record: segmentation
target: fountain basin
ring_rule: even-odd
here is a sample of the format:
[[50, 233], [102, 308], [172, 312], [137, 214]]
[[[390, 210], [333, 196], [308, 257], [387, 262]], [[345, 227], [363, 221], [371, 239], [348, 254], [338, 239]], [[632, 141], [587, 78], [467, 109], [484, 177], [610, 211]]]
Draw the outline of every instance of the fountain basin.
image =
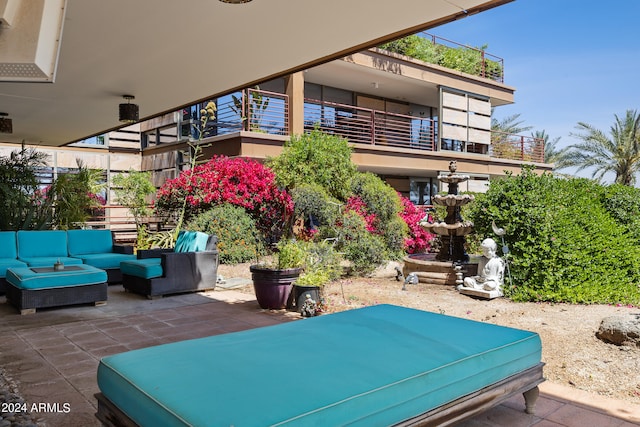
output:
[[448, 195], [435, 195], [432, 199], [434, 204], [445, 206], [462, 206], [474, 201], [475, 197], [469, 194], [459, 195], [450, 194]]
[[469, 221], [465, 221], [463, 222], [459, 222], [452, 224], [448, 224], [444, 222], [437, 222], [431, 223], [425, 222], [421, 222], [420, 226], [426, 230], [441, 236], [465, 236], [469, 234], [473, 231], [473, 223]]
[[[415, 273], [418, 278], [420, 283], [426, 283], [440, 285], [447, 285], [456, 286], [456, 277], [452, 262], [437, 261], [435, 253], [411, 254], [403, 258], [403, 273], [405, 277], [410, 273]], [[476, 275], [477, 269], [477, 259], [473, 258], [469, 262], [462, 264], [465, 277], [467, 276]]]

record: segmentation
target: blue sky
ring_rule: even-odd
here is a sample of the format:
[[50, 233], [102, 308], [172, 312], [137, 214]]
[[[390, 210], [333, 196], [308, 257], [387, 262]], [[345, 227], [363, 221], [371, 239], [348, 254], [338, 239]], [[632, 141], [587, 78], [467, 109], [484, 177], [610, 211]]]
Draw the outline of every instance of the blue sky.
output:
[[579, 141], [570, 135], [578, 122], [586, 122], [608, 133], [615, 119], [614, 115], [623, 116], [627, 110], [640, 109], [640, 26], [638, 22], [640, 15], [640, 0], [610, 0], [606, 2], [590, 2], [582, 0], [516, 0], [510, 3], [464, 19], [429, 30], [429, 33], [463, 44], [475, 46], [488, 45], [486, 52], [505, 59], [505, 84], [515, 87], [515, 104], [496, 108], [495, 117], [499, 119], [519, 113], [524, 125], [534, 127], [526, 135], [536, 130], [545, 130], [551, 139], [561, 137], [558, 147], [563, 147]]

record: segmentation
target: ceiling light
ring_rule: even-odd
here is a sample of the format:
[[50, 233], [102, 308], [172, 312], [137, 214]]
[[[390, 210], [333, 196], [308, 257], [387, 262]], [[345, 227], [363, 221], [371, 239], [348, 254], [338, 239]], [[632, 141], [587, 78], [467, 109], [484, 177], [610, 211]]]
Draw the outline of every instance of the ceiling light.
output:
[[219, 0], [224, 3], [235, 4], [240, 4], [247, 3], [253, 0]]
[[12, 132], [12, 119], [8, 118], [8, 113], [6, 113], [2, 112], [1, 114], [0, 112], [0, 133], [6, 133], [11, 134]]
[[139, 108], [137, 104], [130, 103], [131, 99], [132, 100], [136, 98], [132, 95], [123, 95], [122, 97], [128, 101], [125, 103], [119, 104], [119, 121], [125, 123], [136, 123], [139, 119]]

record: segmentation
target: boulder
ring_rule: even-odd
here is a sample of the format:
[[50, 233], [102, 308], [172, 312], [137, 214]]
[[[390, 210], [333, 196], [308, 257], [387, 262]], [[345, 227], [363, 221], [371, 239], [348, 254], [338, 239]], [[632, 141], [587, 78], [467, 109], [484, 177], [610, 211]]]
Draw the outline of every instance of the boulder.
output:
[[605, 342], [617, 345], [634, 345], [640, 347], [640, 314], [630, 314], [626, 315], [611, 316], [603, 319], [598, 331], [596, 333], [596, 337]]

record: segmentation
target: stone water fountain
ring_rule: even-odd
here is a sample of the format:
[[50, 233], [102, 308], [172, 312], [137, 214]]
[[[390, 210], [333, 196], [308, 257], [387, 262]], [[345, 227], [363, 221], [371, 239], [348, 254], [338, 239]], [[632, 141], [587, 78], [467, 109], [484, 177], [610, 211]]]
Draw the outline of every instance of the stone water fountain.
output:
[[449, 174], [438, 176], [438, 180], [449, 185], [447, 195], [435, 195], [432, 200], [434, 204], [446, 207], [447, 214], [444, 220], [432, 223], [424, 221], [419, 224], [426, 230], [439, 236], [441, 241], [441, 248], [438, 254], [422, 254], [405, 257], [403, 271], [405, 276], [412, 272], [416, 273], [421, 282], [440, 284], [454, 285], [461, 280], [461, 268], [455, 269], [456, 265], [466, 264], [464, 269], [466, 274], [475, 274], [477, 263], [468, 264], [469, 258], [465, 250], [465, 236], [473, 232], [473, 223], [463, 220], [460, 213], [460, 208], [474, 200], [474, 195], [458, 195], [458, 185], [470, 179], [469, 175], [456, 174], [457, 168], [456, 162], [452, 161], [449, 165]]

